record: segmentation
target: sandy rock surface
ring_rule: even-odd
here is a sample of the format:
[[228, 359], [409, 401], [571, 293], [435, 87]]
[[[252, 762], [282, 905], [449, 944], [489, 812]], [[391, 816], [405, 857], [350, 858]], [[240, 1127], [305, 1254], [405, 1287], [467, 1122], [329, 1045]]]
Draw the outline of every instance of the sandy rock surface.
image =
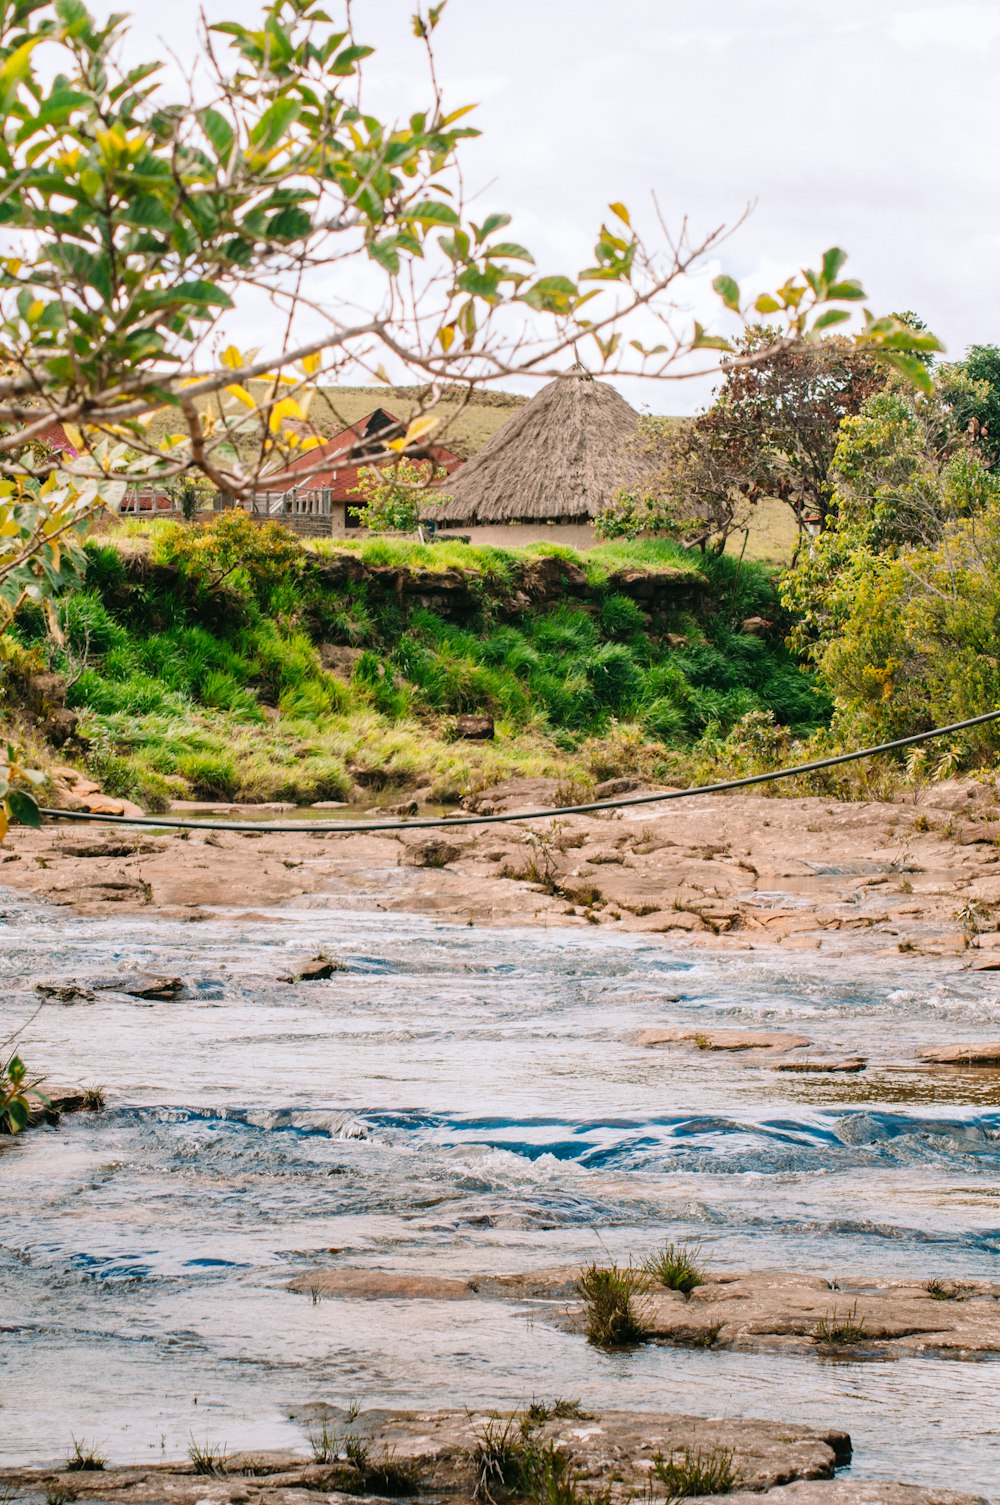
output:
[[[61, 1488], [74, 1490], [79, 1498], [121, 1501], [123, 1505], [202, 1505], [236, 1505], [256, 1501], [287, 1505], [330, 1499], [384, 1498], [389, 1492], [377, 1473], [382, 1459], [405, 1468], [424, 1495], [446, 1494], [458, 1501], [472, 1501], [481, 1465], [476, 1455], [486, 1429], [497, 1425], [498, 1413], [468, 1411], [432, 1413], [367, 1411], [350, 1420], [346, 1412], [319, 1407], [300, 1418], [314, 1434], [322, 1428], [337, 1450], [350, 1438], [364, 1440], [369, 1459], [360, 1469], [343, 1456], [319, 1465], [283, 1453], [228, 1459], [225, 1474], [199, 1477], [190, 1464], [105, 1470], [98, 1473], [34, 1470], [0, 1472], [0, 1487], [45, 1496]], [[633, 1499], [649, 1481], [657, 1459], [691, 1453], [730, 1455], [738, 1482], [754, 1492], [793, 1480], [832, 1480], [835, 1468], [849, 1461], [852, 1444], [844, 1433], [755, 1420], [704, 1419], [672, 1414], [607, 1412], [597, 1415], [570, 1408], [571, 1414], [532, 1420], [527, 1435], [520, 1428], [523, 1413], [515, 1416], [512, 1431], [519, 1447], [526, 1442], [543, 1449], [552, 1443], [585, 1493], [609, 1489], [614, 1500]], [[249, 1465], [260, 1472], [240, 1473]]]
[[[706, 1273], [705, 1282], [686, 1296], [649, 1280], [634, 1295], [635, 1312], [649, 1339], [717, 1350], [792, 1350], [815, 1353], [874, 1352], [888, 1357], [916, 1353], [945, 1357], [1000, 1353], [1000, 1283], [945, 1281], [928, 1283], [841, 1279], [835, 1285], [826, 1279], [797, 1272], [759, 1271], [741, 1274]], [[471, 1275], [463, 1279], [394, 1273], [335, 1266], [302, 1273], [287, 1285], [290, 1291], [322, 1298], [467, 1300], [473, 1298], [553, 1303], [552, 1320], [582, 1331], [585, 1316], [576, 1291], [579, 1267], [565, 1266], [506, 1276]]]
[[984, 1497], [935, 1488], [928, 1489], [906, 1484], [843, 1479], [832, 1481], [795, 1483], [762, 1493], [748, 1493], [742, 1490], [724, 1496], [728, 1505], [990, 1505]]
[[[913, 803], [839, 803], [828, 799], [696, 796], [688, 800], [481, 828], [406, 829], [397, 833], [323, 834], [304, 827], [295, 833], [171, 832], [100, 825], [13, 831], [0, 852], [0, 885], [90, 913], [156, 908], [195, 919], [216, 906], [273, 910], [291, 904], [410, 910], [473, 923], [599, 925], [725, 948], [783, 945], [838, 954], [860, 946], [886, 954], [959, 956], [980, 970], [1000, 962], [1000, 810], [993, 788], [959, 782], [929, 787]], [[468, 804], [499, 812], [536, 809], [559, 797], [555, 780], [520, 780], [486, 792]]]

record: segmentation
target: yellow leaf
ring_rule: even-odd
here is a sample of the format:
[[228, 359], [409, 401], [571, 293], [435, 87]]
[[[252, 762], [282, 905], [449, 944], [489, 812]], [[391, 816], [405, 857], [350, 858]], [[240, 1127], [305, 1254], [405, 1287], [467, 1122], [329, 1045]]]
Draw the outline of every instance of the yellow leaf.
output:
[[440, 425], [441, 418], [430, 414], [419, 417], [408, 425], [403, 443], [405, 447], [414, 443]]
[[301, 364], [306, 374], [312, 376], [318, 372], [322, 363], [322, 352], [315, 352], [304, 357]]
[[438, 333], [438, 340], [443, 350], [447, 353], [454, 341], [455, 335], [455, 330], [453, 324], [442, 326]]
[[229, 369], [238, 370], [242, 368], [244, 364], [243, 356], [239, 350], [235, 345], [231, 345], [221, 354], [221, 359], [222, 365]]
[[314, 449], [322, 445], [323, 441], [319, 436], [311, 435], [303, 439], [300, 446], [303, 452]]
[[471, 104], [459, 108], [443, 118], [441, 122], [442, 127], [447, 127], [459, 119], [478, 108], [478, 104]]
[[383, 365], [379, 365], [375, 370], [374, 375], [377, 380], [387, 385], [391, 385], [391, 380]]
[[406, 437], [393, 440], [387, 442], [386, 447], [397, 452], [402, 452], [406, 447]]
[[613, 202], [608, 206], [614, 214], [627, 226], [631, 229], [631, 222], [629, 212], [625, 206], [619, 202]]
[[242, 403], [250, 409], [254, 409], [257, 405], [255, 400], [247, 388], [239, 384], [234, 384], [226, 387], [227, 393], [236, 398]]
[[285, 398], [274, 404], [271, 410], [268, 422], [270, 431], [276, 434], [287, 418], [303, 420], [305, 416], [298, 402], [293, 398]]
[[84, 448], [84, 438], [80, 428], [75, 425], [68, 423], [63, 423], [63, 430], [73, 447], [79, 451]]

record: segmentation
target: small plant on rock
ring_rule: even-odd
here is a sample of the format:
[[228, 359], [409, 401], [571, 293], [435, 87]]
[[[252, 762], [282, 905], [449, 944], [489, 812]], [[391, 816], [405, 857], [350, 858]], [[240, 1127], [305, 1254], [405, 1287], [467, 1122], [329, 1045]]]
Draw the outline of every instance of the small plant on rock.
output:
[[615, 1264], [603, 1267], [593, 1263], [583, 1271], [575, 1286], [585, 1306], [587, 1339], [594, 1346], [609, 1350], [632, 1346], [643, 1341], [645, 1336], [636, 1307], [636, 1291], [644, 1284], [642, 1272]]
[[400, 1457], [395, 1449], [385, 1445], [381, 1454], [375, 1461], [367, 1461], [361, 1469], [365, 1490], [370, 1493], [388, 1496], [392, 1498], [409, 1496], [419, 1493], [421, 1485], [420, 1471], [415, 1460]]
[[85, 1089], [83, 1095], [83, 1105], [86, 1111], [94, 1112], [102, 1110], [106, 1105], [106, 1093], [103, 1086], [94, 1085]]
[[949, 1301], [961, 1299], [961, 1288], [950, 1282], [946, 1283], [938, 1279], [931, 1279], [926, 1284], [925, 1288], [932, 1299], [940, 1301]]
[[229, 1465], [229, 1458], [224, 1445], [213, 1447], [207, 1443], [200, 1445], [192, 1438], [188, 1455], [196, 1475], [221, 1477], [228, 1473]]
[[698, 1263], [700, 1245], [683, 1245], [670, 1243], [646, 1257], [642, 1268], [663, 1287], [687, 1295], [698, 1286], [704, 1284], [704, 1274]]
[[692, 1452], [685, 1448], [665, 1458], [659, 1454], [654, 1456], [654, 1473], [664, 1485], [671, 1501], [693, 1497], [712, 1496], [733, 1492], [738, 1482], [732, 1451], [717, 1450]]
[[856, 1301], [852, 1308], [841, 1317], [835, 1309], [829, 1318], [822, 1318], [818, 1321], [813, 1335], [818, 1343], [832, 1345], [847, 1345], [865, 1342], [869, 1337], [864, 1317], [858, 1317]]
[[79, 1472], [103, 1471], [106, 1464], [106, 1457], [98, 1451], [96, 1444], [91, 1444], [73, 1437], [72, 1442], [72, 1452], [66, 1463], [66, 1471]]

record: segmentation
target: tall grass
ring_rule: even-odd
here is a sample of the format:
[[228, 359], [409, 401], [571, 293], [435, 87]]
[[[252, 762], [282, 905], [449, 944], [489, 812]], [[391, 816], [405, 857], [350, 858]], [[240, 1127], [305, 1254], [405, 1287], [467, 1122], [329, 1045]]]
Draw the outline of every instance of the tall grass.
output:
[[[621, 772], [677, 777], [678, 764], [720, 746], [755, 712], [804, 736], [824, 720], [828, 708], [778, 640], [765, 641], [740, 631], [741, 614], [777, 610], [761, 568], [692, 556], [665, 540], [607, 544], [583, 554], [545, 543], [520, 551], [372, 538], [349, 546], [369, 564], [462, 570], [479, 581], [461, 626], [425, 606], [407, 607], [380, 583], [332, 587], [324, 580], [323, 563], [346, 546], [328, 539], [291, 554], [287, 543], [261, 559], [259, 580], [243, 568], [216, 589], [208, 573], [186, 563], [190, 535], [172, 525], [155, 528], [151, 555], [91, 541], [86, 588], [58, 603], [65, 645], [54, 649], [39, 609], [23, 609], [13, 635], [65, 674], [89, 744], [88, 763], [107, 789], [156, 809], [181, 796], [250, 800], [346, 798], [354, 781], [427, 788], [438, 798], [455, 797], [512, 774], [588, 782]], [[604, 584], [627, 564], [710, 576], [711, 608], [650, 617], [627, 595]], [[528, 561], [548, 553], [578, 562], [592, 583], [588, 599], [513, 612], [506, 604]], [[498, 724], [496, 742], [473, 745], [452, 742], [453, 718], [466, 712], [490, 713]], [[324, 640], [362, 649], [349, 680], [324, 672], [317, 646]]]

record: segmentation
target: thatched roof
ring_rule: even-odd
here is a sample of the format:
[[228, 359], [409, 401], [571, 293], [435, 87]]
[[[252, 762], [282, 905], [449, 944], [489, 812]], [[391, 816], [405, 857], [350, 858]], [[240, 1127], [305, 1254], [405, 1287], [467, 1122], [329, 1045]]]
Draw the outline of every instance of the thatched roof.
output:
[[543, 520], [582, 521], [592, 518], [605, 508], [619, 488], [636, 481], [643, 470], [639, 456], [628, 444], [639, 415], [612, 387], [593, 378], [585, 369], [577, 365], [545, 386], [495, 433], [486, 445], [440, 487], [452, 499], [433, 511], [444, 522], [470, 524], [526, 522]]

